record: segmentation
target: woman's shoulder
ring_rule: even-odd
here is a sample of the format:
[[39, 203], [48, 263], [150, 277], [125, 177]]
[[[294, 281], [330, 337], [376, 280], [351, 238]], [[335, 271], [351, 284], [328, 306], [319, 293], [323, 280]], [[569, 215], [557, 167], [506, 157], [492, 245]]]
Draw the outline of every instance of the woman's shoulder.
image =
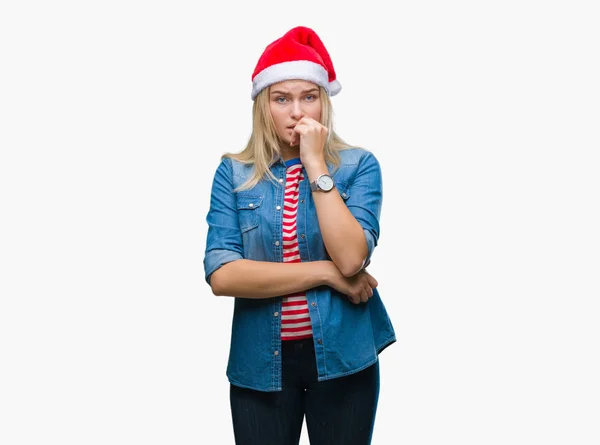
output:
[[342, 165], [357, 165], [366, 160], [370, 159], [377, 162], [375, 155], [369, 150], [363, 147], [354, 146], [338, 150]]
[[243, 177], [247, 177], [250, 173], [254, 167], [253, 163], [245, 162], [240, 160], [235, 157], [226, 154], [221, 156], [220, 162], [218, 167], [223, 168], [231, 172], [233, 176]]

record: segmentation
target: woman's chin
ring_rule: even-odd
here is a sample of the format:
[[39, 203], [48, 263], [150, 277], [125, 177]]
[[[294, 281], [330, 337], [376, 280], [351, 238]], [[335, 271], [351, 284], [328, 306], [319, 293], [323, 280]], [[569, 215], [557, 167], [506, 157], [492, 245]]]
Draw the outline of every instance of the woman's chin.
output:
[[291, 145], [291, 140], [288, 138], [284, 139], [282, 139], [282, 147], [286, 148], [287, 149], [294, 148], [298, 148], [299, 147], [299, 143], [294, 144], [296, 145]]

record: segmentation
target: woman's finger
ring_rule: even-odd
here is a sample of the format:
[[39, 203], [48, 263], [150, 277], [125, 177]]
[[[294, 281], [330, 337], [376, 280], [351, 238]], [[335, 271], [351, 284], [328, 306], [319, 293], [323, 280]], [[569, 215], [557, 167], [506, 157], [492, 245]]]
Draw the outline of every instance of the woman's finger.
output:
[[377, 281], [373, 276], [369, 275], [367, 277], [368, 284], [369, 284], [371, 288], [375, 288], [378, 286], [378, 282]]
[[361, 299], [360, 297], [360, 301], [364, 303], [368, 301], [369, 299], [369, 294], [366, 288], [363, 288], [360, 293]]

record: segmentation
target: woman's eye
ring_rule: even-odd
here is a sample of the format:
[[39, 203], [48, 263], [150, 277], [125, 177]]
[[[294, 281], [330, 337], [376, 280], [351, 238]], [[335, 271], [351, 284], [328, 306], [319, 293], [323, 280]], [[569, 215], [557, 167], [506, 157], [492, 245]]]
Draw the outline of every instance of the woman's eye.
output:
[[307, 100], [311, 101], [314, 100], [315, 96], [313, 95], [308, 95], [306, 96]]
[[284, 103], [286, 99], [285, 97], [278, 97], [277, 99], [276, 97], [276, 102], [280, 103]]

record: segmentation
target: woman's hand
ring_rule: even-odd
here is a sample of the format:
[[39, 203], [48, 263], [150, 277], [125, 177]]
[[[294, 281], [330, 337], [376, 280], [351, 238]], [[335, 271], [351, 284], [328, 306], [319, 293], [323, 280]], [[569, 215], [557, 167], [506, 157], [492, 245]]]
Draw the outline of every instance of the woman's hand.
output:
[[290, 145], [293, 146], [300, 144], [300, 157], [303, 165], [319, 164], [324, 162], [324, 149], [328, 134], [328, 129], [317, 121], [308, 117], [302, 117], [293, 129]]
[[363, 268], [359, 273], [351, 277], [345, 277], [337, 268], [333, 262], [331, 262], [331, 269], [328, 281], [328, 285], [348, 297], [349, 301], [355, 304], [358, 304], [366, 302], [373, 296], [373, 288], [378, 286], [378, 281]]

